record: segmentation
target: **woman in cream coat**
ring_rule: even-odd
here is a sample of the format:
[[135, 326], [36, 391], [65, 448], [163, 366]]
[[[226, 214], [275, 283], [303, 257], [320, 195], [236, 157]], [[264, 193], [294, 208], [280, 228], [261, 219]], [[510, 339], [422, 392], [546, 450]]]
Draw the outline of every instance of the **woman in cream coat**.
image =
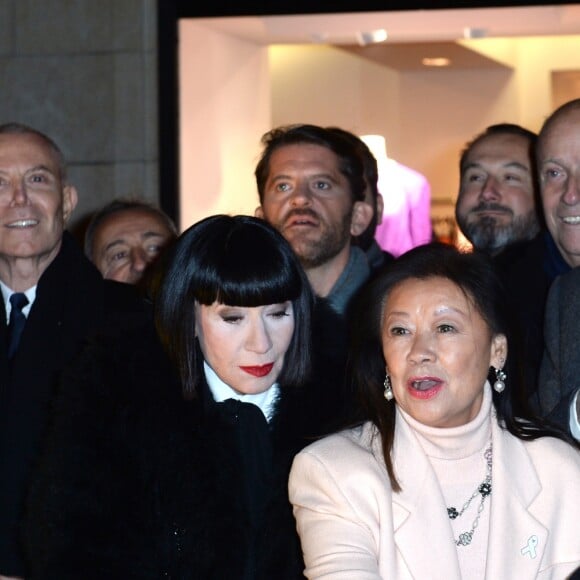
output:
[[288, 486], [305, 559], [307, 578], [332, 580], [421, 579], [459, 580], [570, 579], [580, 564], [580, 452], [567, 437], [537, 422], [521, 419], [526, 409], [516, 402], [517, 369], [514, 343], [510, 337], [511, 354], [508, 360], [508, 325], [500, 283], [486, 257], [460, 253], [452, 247], [432, 243], [410, 251], [391, 265], [362, 298], [365, 305], [354, 345], [353, 368], [365, 419], [354, 427], [311, 444], [295, 458]]

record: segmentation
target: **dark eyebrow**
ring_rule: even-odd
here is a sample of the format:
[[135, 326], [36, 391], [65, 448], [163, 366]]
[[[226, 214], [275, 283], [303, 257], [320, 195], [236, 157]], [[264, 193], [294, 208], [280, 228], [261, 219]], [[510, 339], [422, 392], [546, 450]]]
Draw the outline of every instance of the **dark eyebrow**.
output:
[[38, 165], [31, 168], [26, 171], [26, 174], [38, 171], [43, 171], [49, 173], [53, 175], [57, 175], [54, 171], [47, 166], [40, 164], [42, 165]]
[[[28, 174], [34, 172], [41, 171], [46, 172], [54, 176], [58, 176], [56, 172], [47, 166], [43, 165], [38, 165], [26, 170], [25, 174]], [[0, 169], [0, 173], [3, 173], [8, 174], [10, 170], [4, 169]]]
[[[335, 177], [330, 173], [315, 173], [306, 177], [309, 179], [326, 179], [330, 181], [336, 182]], [[274, 182], [278, 180], [291, 180], [296, 178], [286, 174], [278, 174], [270, 178], [270, 181]]]
[[[525, 172], [530, 172], [529, 168], [522, 164], [513, 160], [502, 165], [503, 168], [512, 168], [519, 169]], [[473, 168], [483, 168], [483, 164], [476, 162], [469, 162], [464, 166], [463, 171], [466, 171]]]
[[159, 232], [153, 231], [147, 231], [141, 234], [141, 239], [159, 238], [163, 238], [164, 234]]
[[549, 158], [542, 160], [541, 164], [543, 165], [547, 163], [553, 163], [562, 166], [563, 164], [559, 159], [555, 158], [551, 157], [553, 158]]
[[529, 172], [530, 171], [529, 167], [527, 167], [519, 162], [513, 161], [503, 165], [505, 166], [502, 167], [508, 168], [512, 168], [519, 169], [525, 172]]
[[314, 179], [324, 179], [330, 181], [334, 183], [337, 183], [337, 179], [335, 178], [333, 174], [327, 173], [318, 173], [320, 174], [315, 174], [311, 176]]
[[[104, 247], [102, 251], [102, 255], [106, 255], [109, 251], [117, 246], [124, 245], [129, 245], [123, 238], [119, 238], [110, 242]], [[142, 239], [159, 238], [163, 238], [163, 234], [157, 232], [151, 231], [146, 231], [141, 236]]]
[[282, 179], [292, 179], [291, 176], [284, 174], [277, 174], [277, 175], [270, 177], [270, 181], [274, 181]]
[[114, 248], [116, 246], [122, 245], [126, 245], [126, 241], [122, 239], [116, 239], [109, 243], [104, 247], [102, 251], [102, 255], [106, 255], [110, 249]]

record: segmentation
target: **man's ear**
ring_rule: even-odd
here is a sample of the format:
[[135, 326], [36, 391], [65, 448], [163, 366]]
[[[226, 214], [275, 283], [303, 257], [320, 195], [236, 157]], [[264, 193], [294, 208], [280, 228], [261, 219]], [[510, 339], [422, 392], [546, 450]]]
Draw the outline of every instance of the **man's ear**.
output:
[[361, 201], [357, 201], [354, 205], [351, 220], [350, 232], [352, 236], [357, 236], [364, 232], [372, 220], [374, 209], [368, 203]]
[[258, 206], [255, 210], [254, 215], [254, 217], [262, 219], [264, 219], [264, 215], [263, 211], [262, 206]]
[[78, 202], [78, 195], [75, 186], [68, 185], [63, 188], [62, 192], [62, 196], [63, 218], [65, 224], [67, 223]]
[[376, 203], [377, 221], [377, 225], [381, 224], [383, 220], [384, 204], [384, 200], [382, 194], [378, 193]]

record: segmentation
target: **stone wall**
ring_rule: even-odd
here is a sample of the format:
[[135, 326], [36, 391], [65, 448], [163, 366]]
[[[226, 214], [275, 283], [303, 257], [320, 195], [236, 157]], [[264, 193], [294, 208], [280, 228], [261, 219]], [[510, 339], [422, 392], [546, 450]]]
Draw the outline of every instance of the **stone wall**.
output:
[[156, 0], [0, 0], [0, 123], [15, 121], [28, 124], [48, 134], [61, 146], [69, 162], [69, 179], [79, 190], [79, 203], [70, 227], [79, 228], [90, 212], [115, 197], [138, 196], [157, 203], [159, 198], [158, 156], [156, 14]]

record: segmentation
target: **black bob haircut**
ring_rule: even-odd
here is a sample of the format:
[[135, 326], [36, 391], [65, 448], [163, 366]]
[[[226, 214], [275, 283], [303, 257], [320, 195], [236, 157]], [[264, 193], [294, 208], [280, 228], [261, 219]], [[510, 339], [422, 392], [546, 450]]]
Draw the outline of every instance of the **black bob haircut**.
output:
[[284, 385], [298, 386], [304, 383], [310, 371], [310, 332], [313, 297], [309, 282], [292, 248], [279, 232], [263, 220], [248, 216], [216, 215], [199, 221], [181, 234], [166, 256], [159, 286], [155, 294], [155, 324], [164, 348], [178, 369], [185, 398], [194, 398], [199, 383], [200, 361], [201, 354], [195, 336], [195, 303], [209, 305], [216, 302], [233, 306], [253, 307], [292, 301], [295, 322], [295, 328], [278, 382]]

